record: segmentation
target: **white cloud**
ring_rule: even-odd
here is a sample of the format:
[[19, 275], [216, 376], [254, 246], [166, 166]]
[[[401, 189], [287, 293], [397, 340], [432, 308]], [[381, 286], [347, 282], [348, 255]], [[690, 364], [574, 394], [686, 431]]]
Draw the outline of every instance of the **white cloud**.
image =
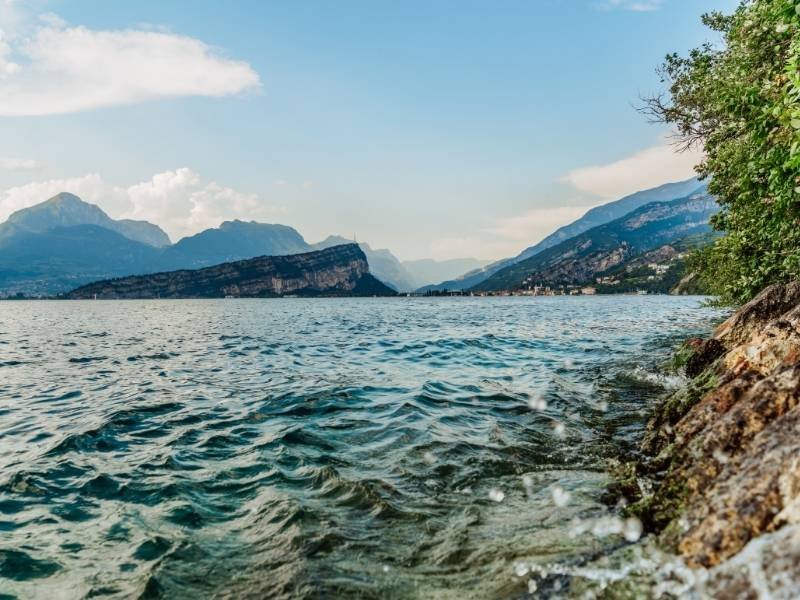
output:
[[187, 167], [154, 175], [151, 179], [128, 188], [127, 192], [132, 208], [123, 215], [128, 218], [143, 219], [159, 224], [172, 236], [176, 238], [218, 225], [221, 221], [238, 218], [249, 220], [267, 220], [286, 213], [286, 209], [268, 204], [260, 200], [257, 195], [240, 192], [213, 182], [205, 183], [197, 173]]
[[148, 220], [160, 226], [175, 240], [207, 228], [217, 226], [220, 222], [238, 218], [248, 220], [268, 220], [286, 213], [286, 209], [262, 201], [257, 195], [240, 192], [211, 181], [206, 181], [196, 172], [187, 167], [154, 175], [151, 179], [126, 187], [109, 184], [98, 174], [88, 174], [81, 177], [35, 182], [0, 191], [0, 220], [4, 220], [14, 211], [34, 205], [62, 192], [70, 192], [91, 203], [97, 204], [114, 218], [128, 218]]
[[81, 177], [35, 182], [10, 188], [0, 192], [0, 221], [4, 220], [13, 212], [36, 204], [64, 191], [75, 194], [89, 202], [101, 203], [104, 209], [118, 213], [128, 207], [127, 199], [123, 188], [116, 188], [105, 183], [98, 174], [91, 174]]
[[[30, 6], [24, 6], [20, 0], [0, 0], [0, 29], [7, 31], [14, 31], [20, 29], [22, 25], [27, 19], [30, 13]], [[30, 5], [31, 1], [26, 4]]]
[[188, 96], [221, 97], [257, 88], [260, 84], [259, 76], [248, 63], [223, 57], [217, 50], [194, 38], [157, 30], [93, 30], [82, 26], [70, 27], [54, 15], [45, 15], [28, 35], [0, 34], [0, 116], [23, 116], [61, 114], [103, 107], [136, 103], [161, 98]]
[[591, 207], [583, 206], [563, 206], [550, 208], [534, 208], [518, 216], [499, 218], [481, 231], [479, 235], [440, 238], [432, 242], [431, 247], [432, 257], [439, 260], [469, 256], [494, 259], [514, 256], [526, 248], [533, 245], [560, 227], [573, 221], [582, 216]]
[[631, 156], [608, 164], [578, 168], [571, 171], [561, 178], [562, 182], [568, 183], [583, 192], [587, 192], [605, 198], [618, 198], [637, 191], [654, 187], [669, 182], [689, 179], [694, 173], [694, 166], [703, 160], [702, 153], [698, 150], [689, 150], [678, 153], [672, 145], [662, 144], [636, 153]]
[[37, 161], [29, 159], [24, 159], [12, 157], [6, 157], [0, 156], [0, 170], [13, 171], [35, 170], [41, 166]]
[[11, 61], [10, 57], [11, 53], [11, 47], [6, 38], [2, 30], [0, 30], [0, 82], [10, 77], [20, 69], [19, 65]]
[[663, 0], [607, 0], [597, 5], [601, 10], [626, 10], [638, 12], [646, 12], [659, 10], [663, 4]]

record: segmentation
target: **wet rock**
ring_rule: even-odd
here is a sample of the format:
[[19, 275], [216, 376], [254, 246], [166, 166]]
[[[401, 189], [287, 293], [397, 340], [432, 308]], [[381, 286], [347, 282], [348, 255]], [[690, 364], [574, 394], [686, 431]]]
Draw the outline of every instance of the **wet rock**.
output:
[[713, 337], [721, 341], [725, 346], [730, 347], [746, 342], [756, 330], [784, 314], [788, 311], [800, 305], [800, 281], [796, 281], [786, 284], [777, 284], [767, 287], [757, 296], [738, 311], [715, 330]]
[[717, 339], [713, 338], [705, 340], [695, 338], [685, 343], [691, 351], [684, 368], [686, 375], [691, 378], [697, 377], [717, 359], [725, 353], [725, 346]]
[[800, 597], [800, 526], [785, 527], [778, 532], [764, 535], [750, 542], [735, 558], [709, 571], [703, 590], [708, 597], [729, 599], [768, 598], [775, 600], [790, 600]]
[[717, 328], [711, 340], [693, 340], [687, 343], [686, 373], [693, 378], [688, 385], [665, 400], [652, 416], [642, 447], [648, 458], [637, 468], [653, 477], [654, 491], [631, 508], [651, 530], [659, 531], [662, 544], [679, 553], [689, 566], [710, 568], [713, 581], [727, 591], [719, 597], [759, 597], [753, 586], [773, 580], [779, 591], [781, 578], [798, 581], [786, 562], [780, 569], [759, 554], [760, 583], [745, 582], [734, 567], [751, 548], [764, 548], [761, 537], [774, 536], [791, 556], [800, 557], [800, 533], [782, 534], [783, 529], [800, 524], [800, 281], [785, 285], [770, 287]]
[[734, 453], [730, 459], [726, 454], [714, 454], [709, 464], [694, 467], [693, 485], [708, 486], [694, 491], [694, 501], [688, 505], [683, 516], [685, 530], [678, 545], [679, 552], [687, 558], [687, 564], [709, 566], [718, 564], [738, 552], [752, 539], [764, 532], [776, 530], [796, 516], [792, 511], [800, 491], [800, 411], [796, 406], [781, 418], [771, 420], [747, 445], [747, 450]]

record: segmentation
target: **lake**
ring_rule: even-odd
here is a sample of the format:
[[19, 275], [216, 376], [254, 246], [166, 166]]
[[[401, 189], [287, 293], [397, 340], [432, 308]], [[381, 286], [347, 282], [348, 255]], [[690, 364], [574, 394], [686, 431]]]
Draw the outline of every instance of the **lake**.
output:
[[0, 304], [0, 598], [160, 597], [411, 598], [515, 597], [537, 588], [545, 595], [557, 592], [564, 580], [531, 574], [558, 565], [574, 565], [603, 550], [639, 536], [593, 534], [575, 525], [615, 515], [602, 501], [609, 461], [634, 448], [652, 402], [680, 380], [661, 369], [680, 340], [707, 331], [717, 312], [695, 297], [609, 296], [605, 297], [325, 299], [166, 301], [37, 301]]

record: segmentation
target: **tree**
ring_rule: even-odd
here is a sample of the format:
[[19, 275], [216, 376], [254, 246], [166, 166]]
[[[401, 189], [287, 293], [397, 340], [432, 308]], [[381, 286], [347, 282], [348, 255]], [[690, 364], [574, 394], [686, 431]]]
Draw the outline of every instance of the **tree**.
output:
[[695, 256], [693, 262], [707, 286], [725, 303], [744, 303], [769, 284], [800, 277], [800, 0], [744, 0], [731, 16], [711, 12], [703, 16], [703, 23], [722, 35], [722, 45], [706, 44], [691, 51], [686, 57], [669, 54], [659, 72], [669, 92], [646, 99], [642, 110], [654, 120], [674, 126], [676, 142], [682, 149], [698, 145], [705, 150], [705, 160], [696, 168], [701, 177], [710, 177], [709, 191], [716, 196], [722, 210], [713, 218], [712, 225], [726, 234]]

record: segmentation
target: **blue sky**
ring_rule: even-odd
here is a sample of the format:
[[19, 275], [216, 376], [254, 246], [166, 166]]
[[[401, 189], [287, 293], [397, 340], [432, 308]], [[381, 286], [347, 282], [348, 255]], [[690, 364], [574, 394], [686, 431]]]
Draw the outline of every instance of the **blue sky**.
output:
[[335, 232], [389, 248], [402, 258], [470, 256], [496, 259], [515, 253], [604, 200], [691, 174], [692, 156], [674, 157], [664, 143], [664, 129], [648, 124], [632, 107], [639, 95], [659, 89], [654, 69], [668, 51], [684, 51], [713, 37], [698, 21], [702, 11], [733, 9], [736, 0], [542, 0], [522, 2], [336, 2], [282, 1], [278, 2], [33, 0], [0, 0], [0, 219], [64, 187], [104, 207], [110, 214], [158, 221], [175, 238], [234, 217], [294, 225], [311, 242]]

